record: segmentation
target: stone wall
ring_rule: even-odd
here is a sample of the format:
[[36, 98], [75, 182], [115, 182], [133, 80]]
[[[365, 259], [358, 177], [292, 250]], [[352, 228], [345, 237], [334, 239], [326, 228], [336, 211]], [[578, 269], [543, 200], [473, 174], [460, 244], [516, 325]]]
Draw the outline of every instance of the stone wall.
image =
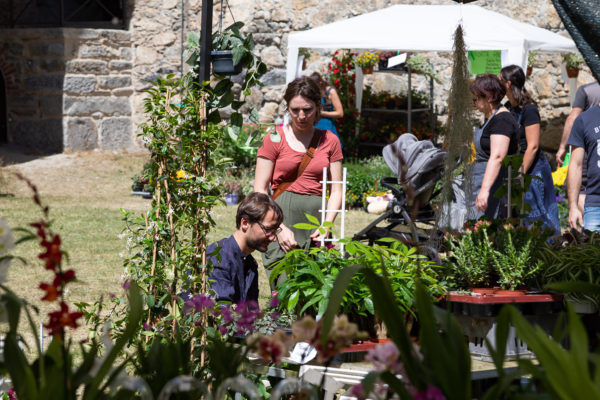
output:
[[[108, 149], [141, 148], [136, 138], [137, 127], [145, 118], [143, 111], [145, 93], [157, 76], [173, 73], [177, 76], [188, 69], [182, 56], [187, 33], [200, 30], [202, 0], [126, 0], [125, 30], [89, 29], [0, 29], [0, 69], [7, 83], [8, 137], [10, 142], [23, 144], [50, 152], [99, 148]], [[285, 86], [285, 70], [287, 37], [290, 32], [309, 29], [397, 4], [457, 4], [450, 0], [328, 0], [228, 0], [231, 11], [225, 9], [223, 27], [237, 20], [245, 23], [244, 32], [253, 34], [257, 52], [268, 66], [268, 72], [263, 79], [265, 86], [255, 91], [249, 99], [250, 104], [260, 110], [261, 119], [268, 121], [280, 118], [285, 108], [282, 97]], [[528, 85], [539, 103], [543, 121], [542, 146], [550, 150], [558, 145], [557, 139], [569, 109], [569, 87], [560, 74], [560, 55], [540, 55]], [[552, 5], [550, 0], [533, 0], [525, 2], [518, 0], [480, 0], [474, 3], [524, 22], [567, 35]], [[450, 53], [424, 53], [446, 82], [436, 86], [434, 102], [440, 121], [444, 121], [447, 110], [446, 100], [451, 72]], [[389, 74], [375, 74], [365, 81], [377, 90], [406, 91], [406, 77]], [[306, 73], [315, 71], [324, 72], [332, 54], [336, 49], [326, 50], [312, 50]], [[214, 0], [213, 32], [218, 29], [220, 1]], [[577, 84], [593, 81], [590, 71], [584, 69]], [[427, 83], [417, 76], [412, 87], [427, 89]]]
[[[309, 29], [397, 4], [457, 4], [450, 0], [376, 0], [372, 1], [352, 0], [333, 0], [325, 2], [316, 0], [265, 0], [258, 2], [243, 0], [229, 0], [235, 18], [248, 23], [245, 32], [252, 32], [257, 44], [256, 50], [269, 67], [269, 71], [263, 80], [266, 85], [260, 91], [253, 94], [250, 100], [252, 105], [260, 109], [261, 118], [268, 120], [281, 117], [284, 111], [282, 96], [285, 85], [285, 64], [287, 44], [287, 36], [290, 32]], [[526, 85], [538, 102], [543, 121], [541, 146], [547, 150], [557, 149], [565, 117], [570, 112], [569, 85], [561, 75], [561, 60], [559, 54], [541, 54], [536, 61], [533, 74]], [[525, 2], [518, 0], [506, 0], [501, 2], [493, 0], [482, 0], [472, 3], [500, 13], [525, 23], [532, 24], [569, 37], [550, 0], [533, 0]], [[447, 98], [451, 73], [451, 53], [421, 53], [430, 60], [446, 83], [435, 87], [434, 104], [441, 122], [445, 121], [447, 110]], [[391, 74], [375, 74], [366, 78], [366, 82], [377, 90], [406, 91], [406, 76]], [[334, 50], [329, 51], [312, 50], [306, 74], [316, 71], [327, 73], [327, 64]], [[594, 81], [588, 69], [584, 69], [580, 75], [577, 84]], [[413, 81], [413, 87], [428, 91], [428, 83], [417, 76]]]
[[8, 141], [46, 152], [59, 152], [64, 150], [115, 149], [130, 148], [132, 143], [131, 97], [133, 93], [131, 78], [132, 58], [130, 33], [121, 30], [56, 28], [58, 29], [13, 29], [0, 31], [0, 68], [10, 84], [7, 88]]

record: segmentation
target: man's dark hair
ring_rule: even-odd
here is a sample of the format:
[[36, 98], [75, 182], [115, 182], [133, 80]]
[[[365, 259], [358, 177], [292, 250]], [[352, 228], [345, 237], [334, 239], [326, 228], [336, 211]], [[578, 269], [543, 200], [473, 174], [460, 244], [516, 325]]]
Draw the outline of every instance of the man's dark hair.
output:
[[470, 90], [473, 95], [479, 98], [483, 98], [493, 104], [499, 104], [505, 95], [506, 94], [506, 90], [496, 75], [490, 74], [481, 74], [476, 77], [474, 82], [470, 85]]
[[263, 193], [257, 192], [253, 192], [244, 198], [238, 207], [236, 217], [236, 228], [239, 229], [241, 225], [241, 219], [244, 218], [252, 223], [261, 222], [268, 212], [269, 210], [273, 210], [275, 214], [278, 226], [283, 222], [283, 212], [279, 205], [269, 196]]

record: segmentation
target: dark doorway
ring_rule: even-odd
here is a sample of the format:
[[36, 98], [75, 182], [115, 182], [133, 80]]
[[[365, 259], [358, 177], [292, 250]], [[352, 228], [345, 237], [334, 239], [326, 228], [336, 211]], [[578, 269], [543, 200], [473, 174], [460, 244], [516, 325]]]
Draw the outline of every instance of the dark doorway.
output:
[[6, 89], [4, 77], [0, 70], [0, 144], [7, 143], [7, 116], [6, 95]]

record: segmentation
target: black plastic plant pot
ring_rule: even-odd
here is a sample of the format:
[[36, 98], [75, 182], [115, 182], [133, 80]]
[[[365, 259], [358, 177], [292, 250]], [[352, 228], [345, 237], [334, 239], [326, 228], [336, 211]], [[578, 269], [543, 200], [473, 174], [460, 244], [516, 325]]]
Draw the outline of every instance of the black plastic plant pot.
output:
[[241, 62], [236, 65], [233, 64], [233, 56], [231, 50], [222, 50], [220, 51], [212, 51], [211, 56], [212, 64], [214, 73], [220, 75], [236, 75], [242, 72], [242, 66]]

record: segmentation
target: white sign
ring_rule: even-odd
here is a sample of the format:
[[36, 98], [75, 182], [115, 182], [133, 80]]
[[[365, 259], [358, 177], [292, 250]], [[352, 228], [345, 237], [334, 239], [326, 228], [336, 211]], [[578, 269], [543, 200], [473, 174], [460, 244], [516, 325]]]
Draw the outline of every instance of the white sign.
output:
[[401, 64], [405, 62], [407, 58], [407, 53], [402, 53], [402, 54], [392, 57], [391, 56], [388, 60], [387, 68], [390, 68], [397, 65]]

